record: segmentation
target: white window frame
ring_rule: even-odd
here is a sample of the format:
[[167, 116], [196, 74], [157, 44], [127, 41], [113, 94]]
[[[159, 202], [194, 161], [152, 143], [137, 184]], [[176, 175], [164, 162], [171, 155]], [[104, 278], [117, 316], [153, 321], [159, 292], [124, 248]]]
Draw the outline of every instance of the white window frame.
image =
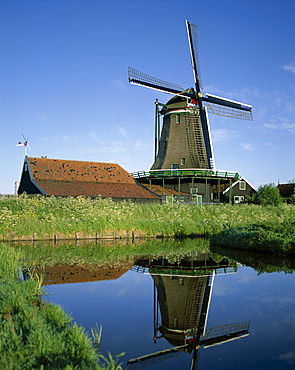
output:
[[238, 204], [244, 202], [244, 196], [241, 196], [237, 195], [235, 196], [234, 197], [234, 204]]
[[239, 181], [239, 190], [243, 191], [246, 190], [246, 182], [244, 181]]

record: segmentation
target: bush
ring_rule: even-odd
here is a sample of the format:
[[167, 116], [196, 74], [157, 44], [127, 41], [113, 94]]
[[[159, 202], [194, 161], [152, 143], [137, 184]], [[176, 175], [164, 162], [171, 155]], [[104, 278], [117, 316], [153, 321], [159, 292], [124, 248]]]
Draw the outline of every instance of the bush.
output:
[[289, 197], [284, 199], [284, 200], [287, 204], [291, 204], [295, 205], [295, 194], [293, 194]]
[[253, 203], [265, 206], [268, 205], [272, 205], [276, 206], [282, 203], [282, 198], [280, 195], [279, 189], [272, 183], [268, 184], [266, 184], [259, 187], [256, 194], [254, 195], [253, 199]]

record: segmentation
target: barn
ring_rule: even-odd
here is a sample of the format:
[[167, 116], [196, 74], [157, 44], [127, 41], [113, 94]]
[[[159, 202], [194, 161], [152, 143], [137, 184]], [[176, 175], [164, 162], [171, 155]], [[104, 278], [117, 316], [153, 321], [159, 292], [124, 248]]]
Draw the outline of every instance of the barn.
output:
[[46, 196], [56, 196], [60, 197], [69, 196], [77, 196], [96, 197], [111, 198], [114, 200], [130, 200], [140, 202], [160, 202], [162, 198], [153, 192], [137, 183], [133, 177], [118, 164], [55, 159], [50, 159], [46, 157], [37, 158], [26, 156], [17, 193], [38, 194], [42, 194]]
[[280, 195], [284, 198], [288, 198], [294, 195], [295, 193], [295, 183], [291, 182], [290, 183], [282, 184], [278, 184], [277, 187], [279, 189]]

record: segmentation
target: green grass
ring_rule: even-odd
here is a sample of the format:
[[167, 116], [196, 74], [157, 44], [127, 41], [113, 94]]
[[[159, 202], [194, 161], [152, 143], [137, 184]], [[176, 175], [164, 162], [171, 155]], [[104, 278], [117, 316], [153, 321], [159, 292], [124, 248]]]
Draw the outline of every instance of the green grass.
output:
[[0, 197], [0, 235], [4, 236], [12, 234], [19, 236], [32, 236], [35, 232], [41, 240], [46, 234], [61, 233], [68, 237], [73, 236], [76, 232], [99, 233], [108, 230], [124, 230], [128, 231], [135, 230], [142, 230], [148, 235], [162, 235], [167, 236], [197, 234], [213, 234], [222, 230], [228, 226], [239, 226], [251, 223], [262, 223], [270, 219], [277, 220], [288, 216], [293, 210], [292, 206], [284, 205], [277, 207], [263, 207], [255, 205], [240, 205], [232, 206], [227, 204], [216, 206], [176, 205], [138, 204], [130, 202], [115, 202], [109, 199], [90, 199], [82, 197], [72, 198], [61, 198], [37, 196], [30, 198], [24, 195], [17, 197]]
[[[294, 253], [293, 245], [294, 237], [292, 230], [295, 224], [295, 214], [293, 205], [282, 204], [278, 206], [264, 206], [249, 204], [233, 205], [225, 204], [217, 206], [200, 206], [184, 204], [176, 205], [140, 204], [125, 201], [121, 202], [115, 202], [109, 199], [91, 199], [82, 197], [72, 198], [61, 198], [37, 196], [32, 198], [25, 195], [17, 197], [0, 197], [0, 240], [25, 239], [43, 240], [56, 238], [65, 239], [88, 238], [88, 237], [99, 238], [108, 233], [113, 237], [117, 234], [121, 237], [137, 235], [147, 237], [172, 237], [181, 238], [191, 236], [214, 236], [214, 242], [222, 241], [230, 245], [240, 246], [242, 244], [252, 248], [260, 247], [264, 250], [274, 251], [279, 248], [283, 248], [283, 253]], [[274, 250], [265, 245], [270, 243], [274, 244]]]
[[242, 226], [229, 228], [215, 235], [211, 235], [211, 244], [226, 247], [234, 248], [244, 250], [271, 253], [279, 255], [295, 254], [295, 220], [293, 215], [290, 217], [275, 221], [271, 220], [263, 224], [253, 224]]

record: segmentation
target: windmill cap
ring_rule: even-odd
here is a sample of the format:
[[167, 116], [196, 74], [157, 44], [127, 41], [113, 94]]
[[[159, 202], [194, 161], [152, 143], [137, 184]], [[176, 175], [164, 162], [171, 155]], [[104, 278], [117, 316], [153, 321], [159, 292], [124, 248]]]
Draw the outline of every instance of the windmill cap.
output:
[[[192, 88], [188, 88], [188, 89], [182, 92], [185, 96], [186, 95], [188, 96], [186, 97], [182, 95], [177, 95], [173, 96], [171, 99], [170, 98], [166, 104], [166, 106], [168, 106], [168, 109], [183, 108], [187, 106], [187, 99], [190, 98], [195, 98], [195, 90]], [[163, 108], [163, 110], [164, 112], [167, 108]]]

